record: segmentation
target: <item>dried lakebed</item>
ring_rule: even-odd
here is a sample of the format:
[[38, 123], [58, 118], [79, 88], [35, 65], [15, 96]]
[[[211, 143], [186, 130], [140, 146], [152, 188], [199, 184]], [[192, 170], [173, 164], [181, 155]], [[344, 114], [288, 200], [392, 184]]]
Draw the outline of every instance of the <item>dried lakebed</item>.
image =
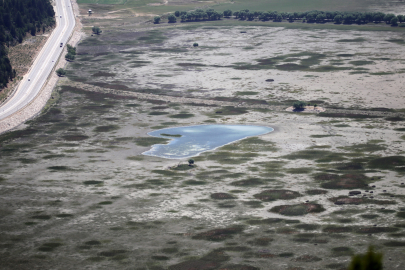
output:
[[254, 136], [262, 135], [273, 131], [273, 128], [247, 125], [198, 125], [196, 126], [192, 126], [169, 128], [149, 132], [148, 135], [156, 137], [173, 139], [167, 144], [158, 144], [153, 146], [152, 149], [143, 153], [145, 155], [154, 156], [171, 159], [179, 159], [197, 156], [201, 153], [212, 150], [227, 144], [243, 139]]

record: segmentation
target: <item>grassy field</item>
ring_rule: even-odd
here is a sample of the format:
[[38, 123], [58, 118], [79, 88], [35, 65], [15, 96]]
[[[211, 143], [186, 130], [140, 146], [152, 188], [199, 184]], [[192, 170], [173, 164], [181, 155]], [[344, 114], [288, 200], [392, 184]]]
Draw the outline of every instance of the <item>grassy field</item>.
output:
[[251, 1], [237, 0], [231, 2], [223, 0], [209, 1], [196, 1], [186, 0], [173, 2], [169, 1], [167, 2], [155, 0], [78, 0], [78, 4], [87, 4], [114, 5], [114, 10], [129, 8], [137, 12], [149, 12], [157, 14], [168, 12], [173, 12], [177, 10], [183, 11], [198, 8], [204, 8], [211, 7], [219, 11], [228, 9], [235, 11], [246, 9], [258, 11], [300, 12], [313, 10], [334, 11], [362, 11], [373, 10], [378, 7], [383, 12], [388, 9], [392, 12], [402, 9], [404, 4], [400, 2], [392, 2], [373, 0], [344, 0], [340, 1], [322, 0], [312, 0], [308, 1], [294, 0], [253, 0]]

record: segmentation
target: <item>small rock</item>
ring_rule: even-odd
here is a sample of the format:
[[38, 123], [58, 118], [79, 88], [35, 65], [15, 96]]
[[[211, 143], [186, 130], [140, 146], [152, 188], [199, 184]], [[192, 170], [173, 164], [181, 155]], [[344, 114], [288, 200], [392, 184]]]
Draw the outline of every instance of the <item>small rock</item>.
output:
[[383, 190], [383, 192], [386, 192], [386, 190]]
[[370, 193], [373, 193], [373, 191], [370, 191]]
[[269, 82], [273, 82], [275, 80], [273, 79], [267, 79], [264, 81]]
[[371, 186], [374, 188], [377, 186], [373, 185]]
[[350, 190], [349, 195], [357, 195], [361, 194], [361, 191], [351, 191]]

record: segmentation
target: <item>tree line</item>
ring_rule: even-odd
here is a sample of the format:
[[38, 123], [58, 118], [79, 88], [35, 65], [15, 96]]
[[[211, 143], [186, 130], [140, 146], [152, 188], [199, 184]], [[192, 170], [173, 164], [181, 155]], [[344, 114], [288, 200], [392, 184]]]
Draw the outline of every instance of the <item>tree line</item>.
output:
[[[309, 23], [323, 23], [332, 22], [336, 24], [356, 24], [379, 23], [384, 22], [396, 26], [400, 23], [405, 22], [405, 16], [403, 15], [386, 14], [382, 12], [345, 12], [333, 11], [335, 12], [323, 11], [293, 12], [261, 11], [240, 10], [234, 12], [230, 10], [226, 10], [221, 13], [216, 11], [213, 9], [202, 10], [201, 8], [196, 10], [187, 12], [185, 11], [176, 11], [175, 13], [168, 16], [168, 23], [176, 23], [178, 19], [182, 22], [213, 20], [219, 20], [224, 17], [227, 18], [232, 18], [240, 20], [245, 20], [252, 21], [254, 20], [280, 22], [285, 21], [293, 22], [298, 20]], [[154, 20], [155, 23], [160, 23], [160, 18], [158, 15]]]
[[6, 46], [14, 46], [18, 43], [21, 43], [28, 32], [34, 35], [40, 31], [45, 32], [46, 29], [55, 25], [54, 15], [55, 16], [53, 8], [49, 0], [1, 0], [0, 3], [0, 89], [6, 87], [9, 80], [11, 80], [16, 76], [16, 72], [12, 68], [9, 60], [7, 56], [7, 51]]

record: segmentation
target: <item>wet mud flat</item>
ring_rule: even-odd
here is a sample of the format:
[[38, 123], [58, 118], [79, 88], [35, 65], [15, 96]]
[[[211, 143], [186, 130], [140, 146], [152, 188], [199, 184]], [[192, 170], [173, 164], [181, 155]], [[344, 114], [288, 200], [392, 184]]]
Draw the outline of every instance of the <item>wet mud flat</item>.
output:
[[[352, 254], [366, 251], [370, 243], [384, 254], [384, 264], [387, 269], [404, 269], [405, 228], [404, 187], [405, 158], [404, 153], [404, 118], [353, 114], [353, 108], [364, 93], [352, 91], [353, 100], [324, 90], [322, 94], [312, 89], [295, 93], [296, 86], [276, 83], [274, 93], [270, 96], [268, 86], [250, 85], [250, 77], [282, 74], [312, 79], [317, 73], [300, 70], [283, 71], [266, 61], [267, 70], [250, 67], [261, 62], [246, 62], [241, 69], [231, 67], [230, 82], [242, 81], [245, 75], [246, 82], [214, 91], [210, 83], [203, 66], [192, 68], [176, 65], [176, 60], [184, 64], [186, 58], [194, 63], [194, 53], [183, 54], [171, 51], [158, 51], [152, 46], [144, 46], [146, 41], [165, 46], [169, 43], [162, 33], [151, 32], [142, 35], [145, 39], [128, 38], [129, 52], [146, 51], [141, 54], [131, 53], [132, 61], [151, 61], [165, 57], [169, 73], [174, 65], [186, 80], [194, 73], [207, 90], [190, 91], [192, 82], [176, 83], [169, 77], [157, 76], [160, 87], [143, 85], [155, 71], [145, 69], [150, 63], [132, 63], [135, 67], [114, 72], [114, 68], [125, 68], [126, 62], [116, 56], [81, 54], [70, 67], [70, 80], [112, 89], [175, 96], [190, 96], [204, 100], [205, 95], [230, 101], [237, 97], [280, 106], [289, 104], [298, 96], [310, 99], [312, 92], [320, 105], [340, 108], [340, 114], [304, 114], [245, 107], [242, 102], [229, 106], [194, 104], [122, 96], [117, 93], [95, 93], [65, 83], [58, 88], [59, 101], [44, 114], [20, 129], [0, 136], [0, 190], [1, 266], [5, 269], [51, 268], [56, 269], [268, 269], [270, 264], [272, 269], [345, 269]], [[187, 160], [176, 161], [141, 155], [155, 143], [166, 143], [167, 139], [148, 136], [148, 132], [165, 128], [199, 124], [243, 124], [275, 127], [275, 131], [259, 137], [248, 138], [195, 157], [195, 166], [188, 166]], [[382, 95], [381, 103], [360, 105], [361, 109], [373, 111], [385, 104], [385, 110], [401, 112], [400, 108], [386, 105]], [[276, 61], [293, 61], [314, 68], [305, 57], [295, 55], [296, 60], [285, 58]], [[92, 42], [87, 39], [77, 52], [91, 53]], [[347, 69], [325, 72], [334, 76], [346, 76]], [[394, 80], [398, 74], [377, 75]], [[214, 67], [210, 73], [218, 72], [223, 67]], [[242, 62], [246, 60], [233, 57], [233, 61]]]

